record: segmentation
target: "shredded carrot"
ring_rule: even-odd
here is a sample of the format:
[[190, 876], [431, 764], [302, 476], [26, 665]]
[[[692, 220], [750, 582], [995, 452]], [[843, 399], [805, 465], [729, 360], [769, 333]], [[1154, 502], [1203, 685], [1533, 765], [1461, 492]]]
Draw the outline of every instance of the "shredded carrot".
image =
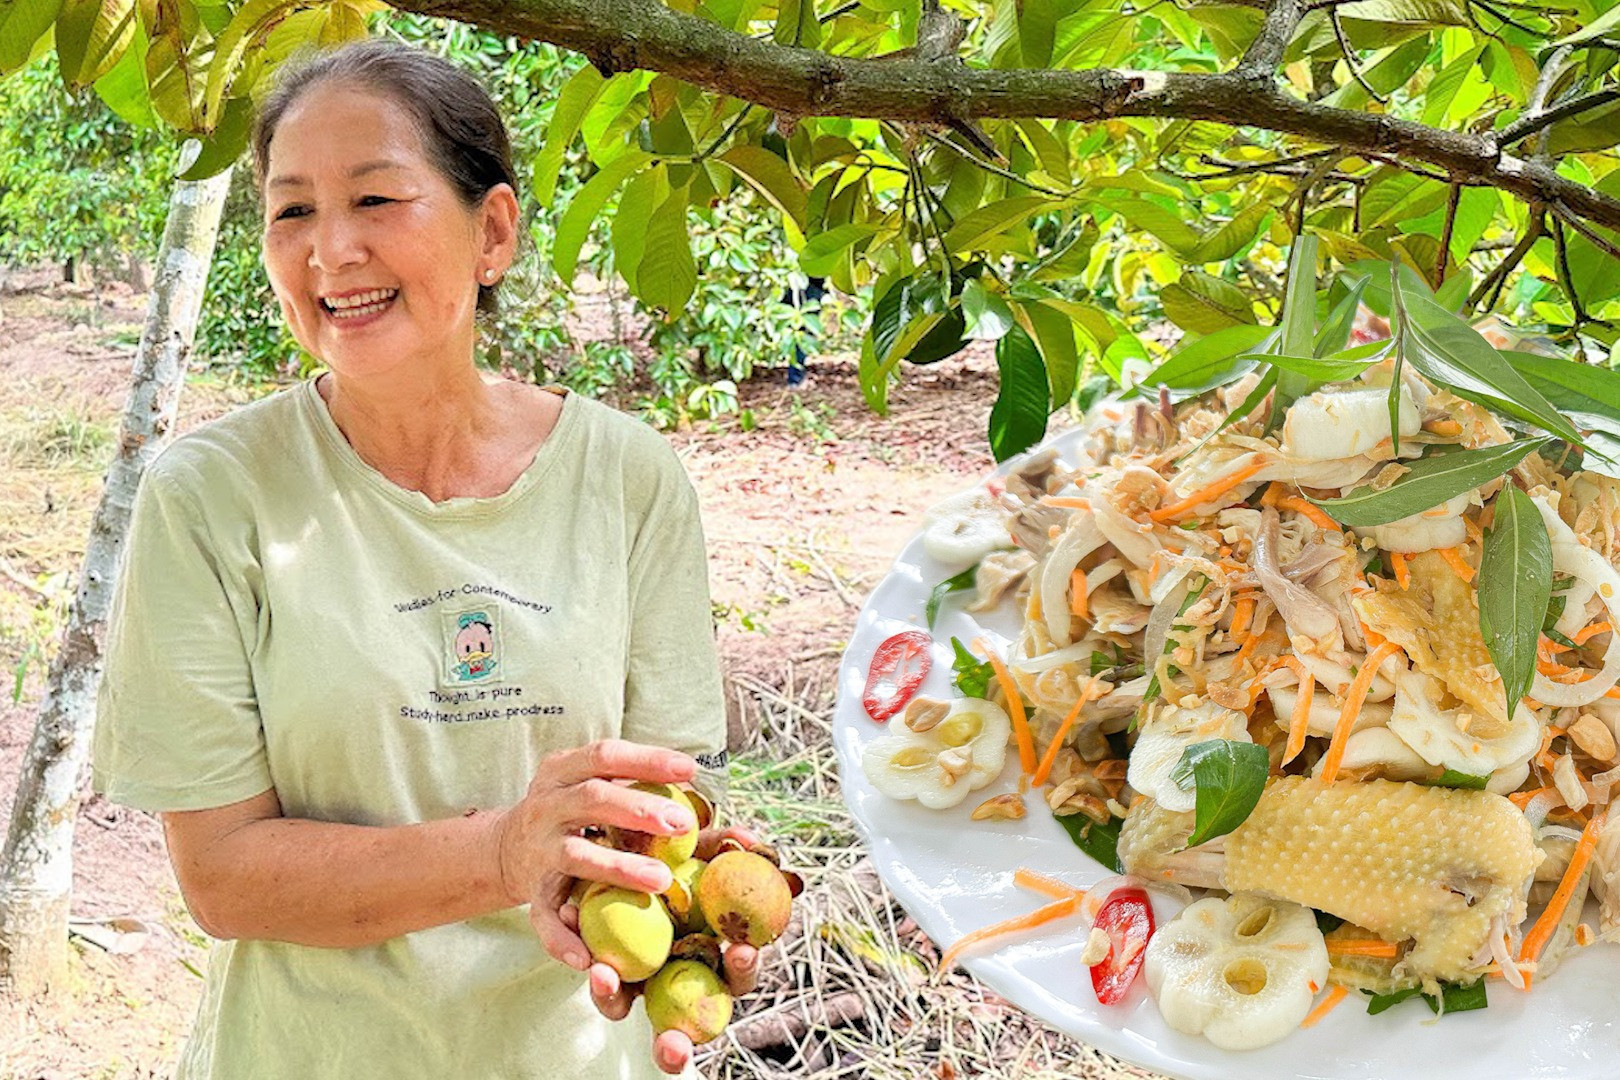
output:
[[1347, 690], [1346, 699], [1338, 722], [1335, 727], [1328, 750], [1323, 761], [1321, 777], [1324, 783], [1332, 783], [1336, 777], [1351, 729], [1380, 666], [1386, 659], [1400, 651], [1394, 643], [1386, 641], [1378, 646], [1368, 657]]
[[1552, 660], [1538, 660], [1537, 669], [1540, 674], [1551, 676], [1567, 674], [1578, 669], [1553, 661]]
[[1247, 596], [1242, 596], [1235, 602], [1232, 622], [1230, 632], [1230, 637], [1235, 640], [1247, 630], [1256, 607], [1256, 602], [1254, 598]]
[[1449, 419], [1437, 419], [1423, 423], [1423, 429], [1432, 433], [1444, 436], [1453, 436], [1461, 434], [1462, 428], [1458, 421]]
[[1365, 940], [1330, 940], [1326, 941], [1327, 951], [1330, 956], [1359, 956], [1392, 959], [1397, 958], [1399, 951], [1396, 943], [1373, 939]]
[[1037, 788], [1045, 783], [1065, 738], [1081, 711], [1085, 703], [1091, 699], [1100, 677], [1093, 675], [1062, 722], [1032, 776], [1031, 783]]
[[[1537, 960], [1553, 934], [1561, 917], [1569, 903], [1577, 883], [1581, 878], [1592, 856], [1598, 836], [1603, 826], [1605, 815], [1600, 813], [1587, 822], [1555, 893], [1525, 938], [1521, 947], [1519, 960]], [[1532, 977], [1527, 973], [1527, 986]]]
[[1390, 560], [1398, 586], [1404, 590], [1410, 587], [1410, 573], [1405, 555], [1400, 552], [1389, 552]]
[[1307, 1028], [1315, 1025], [1343, 1001], [1347, 995], [1345, 987], [1341, 985], [1333, 985], [1328, 991], [1320, 1003], [1316, 1005], [1301, 1023], [1302, 1027]]
[[1079, 909], [1085, 893], [1077, 893], [1029, 913], [1002, 921], [969, 933], [964, 936], [947, 949], [939, 964], [939, 973], [943, 974], [949, 971], [963, 951], [985, 941], [1019, 931], [1036, 927], [1072, 915]]
[[1271, 481], [1262, 497], [1261, 506], [1274, 507], [1278, 505], [1278, 501], [1287, 494], [1287, 487], [1280, 481]]
[[1384, 643], [1387, 639], [1372, 629], [1363, 622], [1360, 625], [1363, 635], [1366, 640], [1369, 647], [1376, 648]]
[[1057, 879], [1033, 870], [1021, 867], [1016, 870], [1014, 876], [1014, 884], [1056, 899], [1063, 899], [1085, 895], [1085, 890], [1067, 884]]
[[1464, 517], [1463, 521], [1469, 537], [1473, 542], [1481, 542], [1483, 539], [1483, 531], [1479, 525], [1470, 518]]
[[1616, 698], [1620, 698], [1620, 686], [1613, 687], [1604, 693], [1603, 697]]
[[1091, 505], [1088, 499], [1076, 497], [1047, 495], [1041, 498], [1040, 502], [1044, 505], [1062, 508], [1075, 509], [1090, 509]]
[[1071, 613], [1082, 618], [1088, 617], [1089, 611], [1087, 578], [1084, 570], [1077, 568], [1071, 574]]
[[1302, 751], [1308, 731], [1308, 723], [1315, 685], [1315, 676], [1297, 657], [1289, 656], [1282, 661], [1299, 676], [1298, 695], [1290, 720], [1289, 732], [1282, 761], [1285, 766]]
[[1507, 796], [1512, 803], [1522, 811], [1527, 807], [1530, 801], [1542, 794], [1556, 791], [1556, 787], [1546, 786], [1530, 790], [1512, 793]]
[[1265, 627], [1269, 620], [1269, 616], [1265, 621], [1253, 627], [1234, 659], [1234, 671], [1244, 662], [1258, 644], [1264, 635]]
[[1201, 504], [1213, 501], [1243, 482], [1265, 467], [1265, 461], [1256, 461], [1251, 464], [1194, 492], [1175, 503], [1152, 511], [1149, 516], [1155, 523], [1176, 519]]
[[1290, 509], [1302, 515], [1323, 529], [1342, 535], [1342, 527], [1321, 509], [1303, 498], [1294, 495], [1277, 499], [1276, 506], [1280, 509]]
[[1471, 582], [1476, 575], [1476, 571], [1462, 556], [1459, 548], [1455, 547], [1438, 549], [1438, 553], [1452, 568], [1464, 582]]
[[1610, 622], [1604, 621], [1586, 627], [1575, 634], [1571, 639], [1578, 645], [1583, 645], [1591, 638], [1603, 633], [1611, 632], [1613, 628]]
[[987, 660], [991, 664], [997, 680], [1007, 699], [1007, 710], [1010, 716], [1019, 752], [1021, 771], [1026, 774], [1032, 773], [1036, 766], [1033, 737], [1027, 721], [1023, 702], [1017, 687], [1002, 661], [993, 650], [986, 648]]

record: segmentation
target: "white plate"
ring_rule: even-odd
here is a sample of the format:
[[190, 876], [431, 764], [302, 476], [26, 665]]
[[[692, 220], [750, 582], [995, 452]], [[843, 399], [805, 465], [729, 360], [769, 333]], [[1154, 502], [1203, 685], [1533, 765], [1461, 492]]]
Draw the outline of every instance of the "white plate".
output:
[[[1099, 1006], [1079, 957], [1084, 939], [1071, 919], [1001, 943], [964, 960], [973, 974], [1012, 1002], [1088, 1044], [1138, 1065], [1189, 1080], [1271, 1080], [1278, 1077], [1359, 1080], [1454, 1077], [1470, 1080], [1525, 1080], [1532, 1077], [1620, 1078], [1620, 949], [1608, 944], [1582, 949], [1528, 995], [1491, 979], [1489, 1008], [1435, 1020], [1421, 1002], [1408, 1002], [1378, 1016], [1367, 1016], [1361, 994], [1352, 995], [1321, 1022], [1260, 1050], [1233, 1053], [1166, 1027], [1139, 978], [1130, 998], [1115, 1007]], [[972, 822], [971, 809], [992, 795], [1017, 789], [1016, 757], [1010, 752], [1001, 778], [951, 810], [935, 811], [889, 799], [872, 789], [859, 766], [864, 745], [888, 729], [869, 720], [861, 704], [868, 664], [879, 642], [898, 631], [925, 628], [924, 606], [932, 586], [964, 568], [932, 560], [917, 535], [908, 543], [862, 609], [841, 663], [834, 731], [845, 796], [882, 879], [924, 931], [943, 947], [975, 929], [1051, 902], [1012, 884], [1014, 869], [1024, 865], [1086, 887], [1110, 875], [1073, 844], [1036, 795], [1026, 797], [1029, 815], [1018, 822]], [[919, 693], [943, 699], [952, 696], [950, 636], [967, 640], [984, 633], [997, 643], [1014, 637], [1019, 624], [1009, 605], [976, 619], [963, 611], [960, 595], [944, 603], [934, 631], [933, 665]], [[1048, 441], [1068, 465], [1076, 464], [1083, 431], [1075, 428]], [[1175, 909], [1155, 903], [1161, 926]]]

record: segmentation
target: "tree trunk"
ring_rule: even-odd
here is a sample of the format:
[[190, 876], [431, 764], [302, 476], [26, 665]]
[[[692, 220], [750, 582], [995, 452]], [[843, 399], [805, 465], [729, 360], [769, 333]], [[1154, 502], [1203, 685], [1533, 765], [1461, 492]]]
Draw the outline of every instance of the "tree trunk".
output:
[[78, 588], [21, 771], [5, 847], [0, 853], [0, 988], [30, 999], [62, 984], [67, 970], [67, 922], [71, 895], [73, 827], [88, 764], [101, 664], [101, 646], [135, 494], [146, 464], [157, 454], [172, 429], [230, 177], [229, 171], [200, 182], [176, 181], [121, 430], [118, 454], [109, 469], [103, 494], [93, 519]]

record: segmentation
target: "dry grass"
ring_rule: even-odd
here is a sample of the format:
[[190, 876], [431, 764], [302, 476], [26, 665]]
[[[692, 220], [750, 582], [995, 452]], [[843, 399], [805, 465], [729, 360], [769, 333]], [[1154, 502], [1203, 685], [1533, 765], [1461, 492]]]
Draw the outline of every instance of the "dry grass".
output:
[[788, 931], [767, 957], [759, 992], [744, 1001], [729, 1033], [699, 1056], [700, 1068], [711, 1080], [747, 1080], [785, 1076], [830, 1080], [843, 1076], [888, 1080], [967, 1077], [1027, 1080], [1079, 1077], [1105, 1079], [1152, 1076], [1116, 1061], [1055, 1031], [993, 995], [963, 972], [932, 980], [939, 952], [886, 891], [864, 852], [839, 795], [831, 729], [832, 691], [813, 678], [800, 684], [789, 664], [779, 688], [742, 676], [731, 685], [758, 717], [760, 754], [743, 754], [733, 766], [730, 814], [765, 823], [787, 864], [807, 880]]

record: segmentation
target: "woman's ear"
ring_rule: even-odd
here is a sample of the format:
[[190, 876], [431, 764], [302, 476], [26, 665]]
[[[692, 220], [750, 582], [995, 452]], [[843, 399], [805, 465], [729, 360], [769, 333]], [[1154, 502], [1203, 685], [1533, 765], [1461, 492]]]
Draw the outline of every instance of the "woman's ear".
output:
[[501, 183], [491, 188], [484, 196], [481, 216], [483, 265], [493, 266], [502, 271], [515, 261], [518, 235], [519, 206], [513, 189], [509, 184]]

